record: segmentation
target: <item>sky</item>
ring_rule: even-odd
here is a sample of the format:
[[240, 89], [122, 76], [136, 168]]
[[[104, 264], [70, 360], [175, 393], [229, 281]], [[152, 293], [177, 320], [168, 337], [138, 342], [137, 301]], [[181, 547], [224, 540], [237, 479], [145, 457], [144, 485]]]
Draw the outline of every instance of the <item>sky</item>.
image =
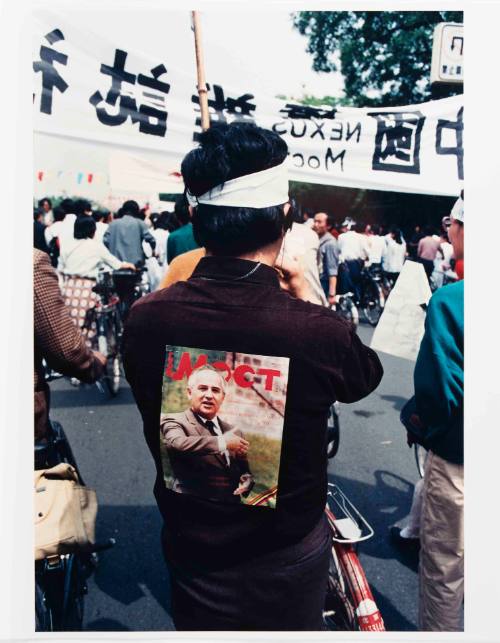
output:
[[[304, 93], [321, 97], [326, 95], [337, 96], [342, 94], [343, 81], [340, 73], [319, 73], [312, 71], [312, 56], [306, 52], [308, 39], [292, 27], [291, 12], [283, 11], [259, 11], [220, 12], [206, 11], [200, 13], [203, 40], [205, 49], [205, 63], [208, 77], [213, 69], [221, 67], [228, 77], [227, 56], [240, 58], [247, 68], [250, 59], [252, 74], [259, 77], [264, 86], [272, 82], [271, 95], [283, 94], [289, 97], [300, 98]], [[231, 65], [233, 74], [236, 66]]]

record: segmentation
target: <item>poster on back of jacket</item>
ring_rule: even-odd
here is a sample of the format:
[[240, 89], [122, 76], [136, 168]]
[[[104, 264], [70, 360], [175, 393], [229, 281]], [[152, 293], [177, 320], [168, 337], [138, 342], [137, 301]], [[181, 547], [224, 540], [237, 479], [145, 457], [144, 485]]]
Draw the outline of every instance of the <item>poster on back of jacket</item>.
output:
[[288, 380], [289, 358], [167, 345], [164, 371], [160, 425], [160, 446], [165, 486], [175, 492], [193, 495], [225, 503], [275, 508], [277, 495], [284, 418]]

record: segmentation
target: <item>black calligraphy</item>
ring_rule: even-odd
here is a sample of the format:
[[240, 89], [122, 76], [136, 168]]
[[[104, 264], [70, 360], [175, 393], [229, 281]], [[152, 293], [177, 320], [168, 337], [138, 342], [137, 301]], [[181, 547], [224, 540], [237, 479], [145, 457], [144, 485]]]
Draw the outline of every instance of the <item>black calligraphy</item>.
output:
[[[254, 122], [254, 117], [253, 113], [256, 108], [256, 104], [249, 102], [254, 98], [254, 94], [246, 93], [236, 98], [230, 97], [226, 98], [222, 86], [214, 84], [212, 91], [210, 84], [207, 83], [207, 90], [212, 92], [213, 98], [208, 98], [208, 103], [211, 123], [225, 123], [237, 121], [244, 122]], [[198, 115], [196, 119], [195, 124], [198, 130], [193, 133], [193, 141], [199, 141], [201, 130], [201, 119]], [[192, 103], [198, 105], [196, 109], [199, 113], [199, 96], [197, 94], [192, 96]]]
[[[115, 55], [113, 66], [102, 64], [100, 68], [101, 73], [111, 77], [111, 86], [104, 98], [98, 90], [90, 97], [89, 102], [95, 107], [97, 117], [102, 124], [110, 126], [118, 126], [124, 124], [129, 117], [133, 124], [139, 123], [139, 131], [145, 134], [163, 137], [167, 130], [166, 96], [171, 88], [169, 84], [159, 78], [168, 72], [164, 65], [160, 64], [150, 70], [151, 76], [140, 74], [136, 75], [125, 70], [127, 52], [117, 49]], [[137, 85], [148, 89], [142, 90], [141, 103], [138, 108], [136, 97], [132, 90], [122, 88], [122, 84]], [[115, 112], [109, 111], [109, 107], [115, 108]]]
[[[455, 155], [457, 160], [457, 172], [459, 180], [463, 180], [464, 176], [463, 161], [464, 150], [463, 149], [463, 117], [464, 109], [462, 106], [458, 111], [456, 121], [442, 119], [438, 119], [436, 130], [436, 141], [435, 145], [436, 153], [440, 155]], [[455, 134], [455, 144], [450, 146], [443, 146], [443, 134], [447, 129]]]
[[[52, 48], [42, 45], [40, 49], [40, 60], [33, 62], [33, 69], [36, 73], [40, 72], [42, 77], [42, 90], [40, 104], [40, 111], [46, 114], [52, 114], [53, 91], [55, 87], [62, 94], [67, 90], [68, 85], [55, 67], [56, 62], [62, 65], [67, 66], [68, 56]], [[45, 40], [51, 45], [64, 40], [64, 35], [58, 28], [45, 35]]]
[[372, 112], [368, 114], [377, 120], [377, 128], [374, 153], [372, 159], [372, 170], [420, 174], [420, 160], [419, 155], [420, 151], [421, 133], [425, 118], [418, 110], [410, 112]]

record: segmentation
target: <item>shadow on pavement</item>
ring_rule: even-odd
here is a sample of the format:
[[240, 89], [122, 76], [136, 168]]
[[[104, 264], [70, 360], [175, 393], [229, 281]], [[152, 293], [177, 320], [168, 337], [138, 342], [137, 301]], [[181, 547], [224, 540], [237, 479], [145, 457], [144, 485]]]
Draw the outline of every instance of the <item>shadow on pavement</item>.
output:
[[[418, 631], [416, 625], [408, 620], [391, 602], [372, 585], [371, 588], [374, 599], [384, 620], [384, 623], [387, 631]], [[391, 624], [397, 623], [396, 630]]]
[[[166, 630], [174, 629], [169, 616], [169, 587], [167, 567], [164, 561], [160, 543], [161, 517], [156, 506], [100, 506], [97, 522], [97, 539], [101, 541], [115, 537], [116, 543], [113, 548], [99, 554], [99, 564], [93, 579], [100, 591], [123, 605], [128, 606], [144, 598], [153, 599], [155, 615], [163, 623], [161, 629]], [[86, 629], [115, 630], [141, 630], [141, 623], [134, 623], [134, 627], [127, 627], [113, 619], [113, 614], [109, 614], [107, 618], [100, 618], [87, 625]]]
[[51, 406], [53, 409], [64, 408], [72, 408], [92, 406], [110, 406], [135, 404], [134, 398], [128, 385], [123, 384], [117, 396], [112, 398], [107, 392], [101, 393], [95, 384], [91, 385], [81, 385], [77, 387], [63, 387], [61, 383], [58, 388], [51, 384]]
[[409, 398], [395, 395], [382, 394], [378, 396], [384, 400], [392, 403], [395, 410], [400, 411]]
[[119, 622], [112, 619], [106, 618], [99, 618], [87, 624], [84, 631], [129, 631], [131, 630]]

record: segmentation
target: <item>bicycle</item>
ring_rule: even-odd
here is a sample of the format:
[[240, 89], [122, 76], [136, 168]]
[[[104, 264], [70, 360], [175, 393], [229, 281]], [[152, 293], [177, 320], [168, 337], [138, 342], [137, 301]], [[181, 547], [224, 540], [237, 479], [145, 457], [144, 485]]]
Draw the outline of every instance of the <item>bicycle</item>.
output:
[[327, 420], [327, 456], [329, 459], [333, 458], [337, 454], [339, 446], [340, 436], [339, 402], [334, 402], [334, 404], [330, 407]]
[[347, 293], [335, 295], [334, 304], [332, 308], [341, 316], [356, 327], [359, 325], [359, 312], [355, 302], [353, 292], [345, 292]]
[[380, 283], [382, 278], [379, 270], [368, 267], [369, 268], [363, 268], [359, 285], [360, 296], [359, 307], [368, 323], [372, 326], [376, 326], [382, 313], [385, 303], [385, 297]]
[[91, 289], [100, 296], [94, 308], [88, 310], [84, 326], [89, 326], [94, 320], [96, 325], [97, 345], [99, 351], [108, 358], [102, 378], [110, 395], [114, 397], [118, 394], [122, 372], [121, 365], [120, 351], [123, 332], [123, 326], [122, 315], [120, 311], [120, 300], [115, 291], [112, 273], [101, 271], [97, 274], [96, 285]]
[[332, 534], [332, 545], [327, 588], [323, 618], [326, 629], [338, 631], [385, 631], [384, 621], [376, 604], [367, 579], [356, 552], [357, 545], [373, 536], [374, 530], [336, 484], [328, 483], [329, 488], [325, 512]]
[[[97, 552], [111, 548], [116, 542], [110, 538], [107, 542], [95, 544], [91, 551], [79, 552], [52, 556], [35, 562], [35, 631], [78, 631], [82, 629], [84, 613], [84, 598], [88, 591], [87, 580], [97, 567]], [[35, 442], [35, 470], [50, 468], [61, 462], [69, 463], [76, 469], [82, 485], [84, 484], [70, 445], [62, 427], [58, 422], [49, 421], [49, 429], [45, 442]]]
[[[137, 271], [130, 270], [100, 271], [97, 276], [95, 286], [91, 289], [100, 296], [94, 308], [88, 311], [84, 326], [89, 328], [93, 320], [96, 324], [96, 330], [98, 350], [107, 357], [106, 368], [102, 380], [112, 398], [118, 394], [122, 375], [121, 352], [124, 322], [133, 303], [149, 291], [145, 278], [146, 269], [140, 266]], [[102, 391], [102, 385], [98, 384]]]
[[[359, 543], [369, 539], [374, 535], [374, 530], [338, 486], [328, 482], [327, 502], [325, 512], [332, 535], [332, 544], [330, 557], [327, 588], [323, 613], [324, 629], [338, 631], [385, 631], [384, 622], [375, 601], [365, 574], [357, 555], [356, 548]], [[330, 409], [327, 424], [327, 456], [331, 459], [338, 452], [340, 430], [338, 408], [336, 401]], [[254, 498], [251, 504], [256, 506], [268, 503], [271, 498], [276, 497], [278, 487], [274, 487]]]

